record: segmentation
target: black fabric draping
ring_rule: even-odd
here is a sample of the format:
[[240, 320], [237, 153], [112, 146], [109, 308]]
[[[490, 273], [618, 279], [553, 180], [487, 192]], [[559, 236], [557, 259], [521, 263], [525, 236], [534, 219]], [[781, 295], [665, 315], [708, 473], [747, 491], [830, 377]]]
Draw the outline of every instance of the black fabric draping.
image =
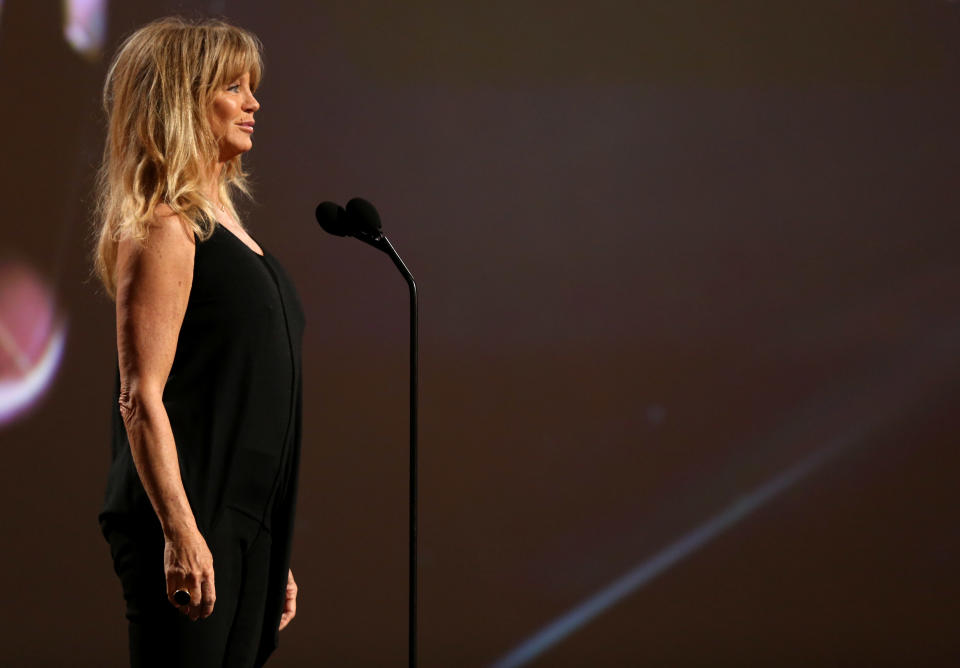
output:
[[[302, 407], [301, 349], [305, 318], [295, 287], [277, 259], [268, 252], [258, 255], [227, 229], [218, 223], [210, 239], [196, 244], [192, 286], [163, 400], [174, 433], [184, 487], [202, 535], [213, 536], [228, 507], [262, 524], [272, 535], [265, 613], [258, 653], [263, 661], [278, 644], [278, 626], [284, 600], [291, 549], [301, 443]], [[103, 506], [98, 518], [105, 538], [116, 528], [132, 535], [158, 534], [161, 528], [134, 466], [118, 402], [120, 386], [119, 370], [116, 375], [113, 409], [112, 459]]]

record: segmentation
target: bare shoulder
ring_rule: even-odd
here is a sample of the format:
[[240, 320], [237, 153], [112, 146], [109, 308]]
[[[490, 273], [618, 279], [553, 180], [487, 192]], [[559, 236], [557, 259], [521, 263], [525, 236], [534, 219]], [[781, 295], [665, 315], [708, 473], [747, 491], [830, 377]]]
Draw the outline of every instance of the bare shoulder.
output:
[[128, 292], [136, 286], [138, 292], [182, 293], [186, 295], [191, 287], [195, 247], [195, 239], [190, 225], [168, 207], [164, 205], [157, 208], [149, 224], [147, 237], [143, 242], [130, 237], [124, 237], [119, 241], [117, 263], [118, 295], [122, 292]]
[[148, 234], [146, 240], [140, 241], [127, 236], [120, 238], [118, 253], [119, 258], [146, 255], [151, 255], [165, 257], [172, 260], [189, 255], [191, 259], [194, 251], [195, 241], [191, 226], [179, 215], [171, 210], [166, 204], [157, 207], [148, 225]]
[[161, 204], [155, 211], [149, 225], [149, 233], [146, 246], [155, 245], [162, 247], [179, 247], [183, 249], [189, 249], [191, 253], [195, 244], [195, 240], [191, 225], [178, 214], [173, 211], [167, 205]]

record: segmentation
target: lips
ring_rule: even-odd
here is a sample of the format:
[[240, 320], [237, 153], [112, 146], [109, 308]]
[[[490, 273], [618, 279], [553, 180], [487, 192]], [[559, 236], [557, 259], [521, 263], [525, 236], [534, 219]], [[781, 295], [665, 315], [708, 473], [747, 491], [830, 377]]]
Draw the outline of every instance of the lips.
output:
[[252, 120], [238, 123], [239, 127], [248, 131], [252, 133], [254, 129], [255, 122]]

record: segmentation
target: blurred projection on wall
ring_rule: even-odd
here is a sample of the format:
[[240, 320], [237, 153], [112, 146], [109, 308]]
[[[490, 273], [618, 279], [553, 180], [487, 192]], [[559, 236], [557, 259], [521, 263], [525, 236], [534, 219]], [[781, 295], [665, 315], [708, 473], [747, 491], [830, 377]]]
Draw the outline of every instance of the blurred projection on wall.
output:
[[106, 28], [107, 0], [64, 0], [63, 4], [64, 28], [64, 36], [67, 42], [80, 54], [89, 59], [95, 59], [99, 57], [105, 40]]
[[65, 320], [58, 314], [53, 294], [37, 274], [24, 262], [0, 260], [0, 426], [7, 424], [26, 413], [39, 399], [51, 385], [61, 360], [66, 334]]

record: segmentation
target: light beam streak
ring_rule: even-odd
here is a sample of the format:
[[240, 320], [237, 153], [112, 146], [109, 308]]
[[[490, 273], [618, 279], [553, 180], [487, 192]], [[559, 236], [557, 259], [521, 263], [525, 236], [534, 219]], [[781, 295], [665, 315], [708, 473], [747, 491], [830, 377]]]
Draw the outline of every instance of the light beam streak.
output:
[[529, 662], [572, 633], [691, 554], [814, 471], [828, 459], [855, 442], [853, 435], [837, 438], [752, 491], [736, 500], [719, 513], [683, 536], [541, 629], [510, 652], [492, 664], [492, 668], [516, 668]]

